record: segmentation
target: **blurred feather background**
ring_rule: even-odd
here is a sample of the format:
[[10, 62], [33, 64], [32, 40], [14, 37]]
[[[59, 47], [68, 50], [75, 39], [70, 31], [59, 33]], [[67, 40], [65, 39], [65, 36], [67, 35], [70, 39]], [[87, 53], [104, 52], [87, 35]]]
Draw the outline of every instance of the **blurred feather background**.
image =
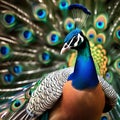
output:
[[87, 23], [82, 29], [85, 35], [86, 35], [90, 42], [92, 54], [96, 65], [97, 72], [105, 78], [114, 88], [118, 94], [118, 101], [116, 106], [113, 110], [108, 113], [101, 116], [101, 120], [120, 120], [120, 56], [120, 6], [120, 0], [48, 0], [50, 1], [42, 0], [0, 0], [0, 117], [6, 119], [8, 118], [4, 118], [7, 114], [10, 116], [12, 112], [17, 111], [22, 105], [28, 101], [31, 94], [34, 88], [32, 86], [39, 80], [48, 73], [55, 70], [64, 68], [69, 66], [73, 66], [74, 64], [76, 54], [73, 50], [64, 55], [60, 55], [61, 46], [63, 45], [63, 42], [65, 35], [75, 28], [75, 24], [74, 20], [71, 15], [67, 9], [71, 3], [79, 3], [84, 5], [91, 11], [92, 15], [88, 18]]

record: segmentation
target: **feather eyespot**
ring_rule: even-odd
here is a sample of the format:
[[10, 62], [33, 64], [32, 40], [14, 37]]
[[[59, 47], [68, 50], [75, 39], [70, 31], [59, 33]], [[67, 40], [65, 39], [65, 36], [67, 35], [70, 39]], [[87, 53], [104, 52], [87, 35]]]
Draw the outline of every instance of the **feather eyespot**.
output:
[[14, 66], [13, 70], [14, 70], [15, 73], [21, 73], [22, 71], [22, 67], [18, 65], [19, 66]]
[[108, 120], [107, 116], [102, 116], [101, 120]]
[[105, 78], [109, 84], [110, 83], [111, 83], [113, 79], [113, 75], [111, 71], [108, 71], [107, 73], [106, 71]]
[[2, 75], [2, 80], [4, 84], [11, 84], [14, 80], [14, 76], [10, 73], [6, 73]]
[[43, 65], [47, 65], [51, 63], [52, 61], [52, 53], [48, 51], [44, 50], [46, 51], [42, 50], [44, 51], [40, 51], [42, 52], [38, 54], [38, 58], [39, 62], [43, 64]]
[[48, 13], [47, 7], [43, 4], [36, 4], [38, 5], [34, 5], [33, 8], [33, 14], [36, 19], [36, 20], [41, 21], [46, 21]]
[[66, 10], [68, 7], [70, 3], [68, 0], [60, 0], [59, 5], [60, 10]]
[[68, 32], [69, 32], [75, 28], [75, 23], [73, 19], [69, 17], [66, 19], [65, 18], [64, 25], [64, 29]]
[[16, 64], [14, 65], [10, 68], [10, 71], [15, 75], [20, 75], [22, 73], [23, 69], [22, 65]]
[[2, 55], [6, 55], [9, 54], [10, 50], [9, 52], [9, 47], [5, 46], [1, 46], [0, 48], [0, 52]]
[[55, 46], [61, 43], [61, 36], [59, 32], [55, 31], [51, 31], [47, 36], [47, 41], [49, 45], [54, 46]]
[[16, 17], [14, 13], [6, 12], [5, 12], [2, 17], [4, 18], [2, 19], [3, 23], [2, 25], [3, 25], [8, 28], [14, 27], [16, 24]]
[[119, 58], [115, 61], [114, 66], [115, 68], [119, 75], [120, 71], [120, 58]]
[[21, 101], [19, 100], [15, 100], [12, 104], [11, 108], [14, 112], [15, 111], [21, 106]]
[[95, 41], [95, 43], [100, 44], [104, 44], [106, 41], [106, 37], [104, 33], [99, 33], [96, 38]]
[[37, 11], [37, 14], [40, 19], [43, 19], [46, 15], [46, 11], [42, 9], [41, 9]]
[[6, 43], [0, 43], [0, 58], [4, 59], [8, 59], [6, 58], [10, 57], [11, 53], [10, 55], [11, 52], [11, 49], [9, 45]]
[[94, 42], [96, 39], [97, 34], [94, 28], [93, 29], [92, 27], [88, 29], [87, 33], [87, 37], [89, 40]]
[[115, 41], [119, 43], [120, 41], [120, 25], [117, 26], [119, 27], [116, 27], [114, 31], [113, 38]]
[[94, 25], [97, 30], [105, 30], [107, 28], [108, 18], [106, 14], [101, 14], [97, 16], [94, 22]]
[[22, 107], [25, 102], [25, 99], [23, 98], [19, 99], [15, 99], [12, 103], [11, 106], [11, 110], [14, 111], [16, 111]]
[[35, 39], [34, 34], [34, 33], [33, 29], [25, 27], [22, 27], [20, 30], [18, 35], [20, 43], [23, 45], [27, 45], [35, 40], [34, 37]]

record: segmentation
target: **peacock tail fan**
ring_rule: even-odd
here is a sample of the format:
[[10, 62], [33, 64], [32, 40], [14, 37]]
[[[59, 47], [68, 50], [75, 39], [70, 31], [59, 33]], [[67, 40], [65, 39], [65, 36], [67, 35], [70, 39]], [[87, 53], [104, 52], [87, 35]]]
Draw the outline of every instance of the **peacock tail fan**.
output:
[[[76, 57], [76, 52], [72, 51], [63, 55], [59, 55], [64, 38], [66, 35], [68, 33], [76, 27], [80, 27], [88, 39], [90, 44], [92, 55], [95, 63], [96, 69], [98, 74], [104, 77], [107, 82], [111, 84], [118, 94], [118, 101], [114, 109], [109, 112], [102, 115], [100, 120], [119, 120], [120, 118], [120, 78], [120, 11], [120, 1], [118, 0], [78, 0], [51, 0], [47, 1], [43, 0], [22, 0], [18, 1], [14, 0], [0, 0], [0, 65], [0, 119], [6, 120], [16, 113], [16, 112], [25, 107], [29, 99], [32, 92], [41, 82], [41, 78], [50, 72], [73, 65]], [[71, 9], [73, 11], [72, 15], [70, 14], [68, 9]], [[78, 9], [81, 9], [81, 12], [77, 13]], [[74, 4], [74, 7], [69, 5]]]

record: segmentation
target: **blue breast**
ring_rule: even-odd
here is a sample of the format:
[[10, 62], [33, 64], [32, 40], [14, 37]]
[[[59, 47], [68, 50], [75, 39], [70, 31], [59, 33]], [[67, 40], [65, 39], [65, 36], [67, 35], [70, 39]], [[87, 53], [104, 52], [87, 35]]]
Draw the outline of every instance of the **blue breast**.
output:
[[94, 87], [99, 83], [96, 71], [92, 57], [92, 56], [87, 57], [85, 56], [78, 56], [76, 62], [74, 71], [68, 78], [68, 79], [73, 81], [72, 82], [73, 87], [75, 87], [77, 89], [83, 89], [90, 88]]

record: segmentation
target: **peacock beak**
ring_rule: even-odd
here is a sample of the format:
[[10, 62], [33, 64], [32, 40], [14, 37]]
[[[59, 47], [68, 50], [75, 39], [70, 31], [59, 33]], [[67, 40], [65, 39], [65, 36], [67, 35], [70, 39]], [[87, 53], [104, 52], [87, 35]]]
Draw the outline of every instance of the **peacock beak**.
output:
[[62, 48], [60, 53], [61, 55], [67, 51], [71, 48], [66, 42], [63, 46], [63, 48]]

